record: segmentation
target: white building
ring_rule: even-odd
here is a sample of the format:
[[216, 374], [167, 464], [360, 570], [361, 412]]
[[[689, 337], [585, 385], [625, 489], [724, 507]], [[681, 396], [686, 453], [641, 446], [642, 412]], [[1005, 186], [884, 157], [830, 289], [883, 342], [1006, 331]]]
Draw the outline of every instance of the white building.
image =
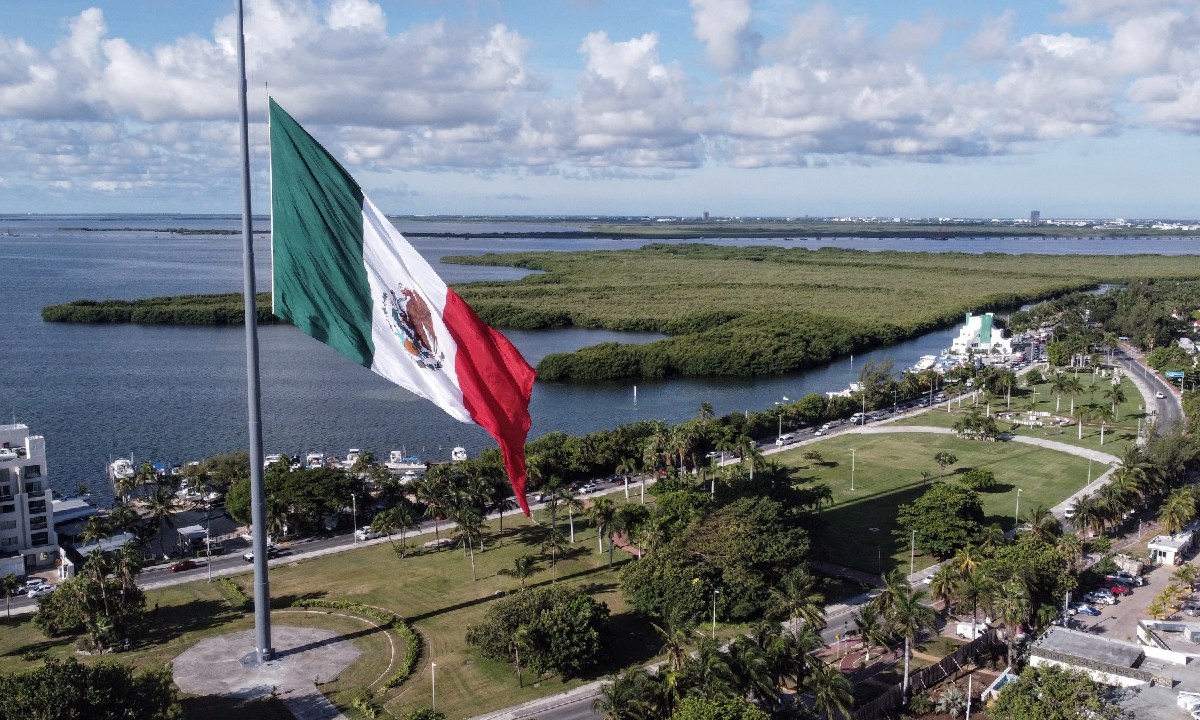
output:
[[972, 352], [978, 355], [997, 355], [1005, 357], [1012, 355], [1012, 339], [1004, 337], [1004, 331], [994, 327], [994, 317], [992, 312], [977, 316], [969, 312], [965, 316], [965, 323], [958, 335], [952, 342], [951, 353], [959, 355], [966, 355]]
[[57, 555], [57, 538], [54, 528], [52, 497], [47, 468], [44, 436], [30, 436], [28, 427], [23, 424], [0, 425], [0, 576], [10, 572], [21, 577], [34, 568], [52, 566]]

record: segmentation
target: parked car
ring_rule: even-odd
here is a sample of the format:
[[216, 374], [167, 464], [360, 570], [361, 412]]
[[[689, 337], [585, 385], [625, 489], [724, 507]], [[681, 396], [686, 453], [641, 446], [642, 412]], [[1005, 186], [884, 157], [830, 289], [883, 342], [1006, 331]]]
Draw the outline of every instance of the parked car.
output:
[[1186, 602], [1181, 608], [1182, 611], [1189, 616], [1196, 616], [1200, 615], [1200, 603], [1192, 602]]
[[198, 567], [198, 563], [194, 560], [190, 559], [185, 559], [169, 565], [169, 570], [172, 572], [177, 572], [195, 568]]
[[1098, 616], [1102, 614], [1099, 609], [1085, 602], [1078, 602], [1071, 605], [1070, 609], [1073, 614], [1076, 613], [1088, 616]]
[[1105, 588], [1100, 588], [1084, 595], [1083, 598], [1084, 601], [1092, 604], [1103, 604], [1112, 605], [1117, 603], [1117, 598], [1111, 591]]
[[52, 593], [57, 587], [53, 585], [45, 585], [45, 584], [28, 591], [28, 596], [31, 598], [38, 598]]
[[18, 594], [25, 594], [27, 595], [36, 590], [46, 585], [45, 580], [41, 578], [27, 579], [22, 586], [17, 590]]
[[1105, 584], [1104, 588], [1108, 589], [1113, 595], [1120, 596], [1131, 592], [1131, 588], [1123, 582], [1109, 582]]
[[1106, 576], [1106, 580], [1113, 580], [1133, 586], [1140, 586], [1144, 585], [1144, 579], [1141, 575], [1137, 575], [1124, 571], [1118, 571]]

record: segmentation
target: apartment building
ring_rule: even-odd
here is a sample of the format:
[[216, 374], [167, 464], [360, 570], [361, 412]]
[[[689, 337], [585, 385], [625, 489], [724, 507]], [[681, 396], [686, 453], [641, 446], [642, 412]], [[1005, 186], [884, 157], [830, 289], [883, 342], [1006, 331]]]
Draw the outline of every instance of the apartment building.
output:
[[21, 424], [0, 425], [0, 576], [10, 573], [21, 576], [34, 569], [52, 566], [57, 558], [57, 538], [54, 528], [52, 497], [47, 467], [44, 436], [30, 435], [28, 426]]

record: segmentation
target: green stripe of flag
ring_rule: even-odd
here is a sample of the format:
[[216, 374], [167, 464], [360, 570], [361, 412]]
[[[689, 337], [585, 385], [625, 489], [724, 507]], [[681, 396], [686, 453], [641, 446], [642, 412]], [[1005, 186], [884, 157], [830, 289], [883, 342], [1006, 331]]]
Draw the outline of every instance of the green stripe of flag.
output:
[[366, 367], [371, 367], [374, 354], [371, 327], [373, 301], [363, 261], [363, 193], [349, 173], [272, 99], [270, 100], [272, 204], [273, 309], [276, 315]]

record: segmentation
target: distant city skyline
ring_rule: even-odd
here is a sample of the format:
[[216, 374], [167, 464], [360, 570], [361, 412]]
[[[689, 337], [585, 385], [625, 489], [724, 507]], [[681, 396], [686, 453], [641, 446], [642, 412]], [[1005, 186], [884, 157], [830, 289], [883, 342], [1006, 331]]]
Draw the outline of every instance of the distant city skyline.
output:
[[[255, 213], [269, 211], [264, 87], [345, 164], [380, 208], [390, 215], [605, 215], [1029, 219], [1037, 209], [1044, 224], [1059, 219], [1196, 219], [1193, 166], [1200, 132], [1200, 0], [923, 1], [908, 3], [766, 0], [544, 0], [246, 0]], [[234, 1], [133, 0], [0, 3], [0, 213], [240, 212]]]

